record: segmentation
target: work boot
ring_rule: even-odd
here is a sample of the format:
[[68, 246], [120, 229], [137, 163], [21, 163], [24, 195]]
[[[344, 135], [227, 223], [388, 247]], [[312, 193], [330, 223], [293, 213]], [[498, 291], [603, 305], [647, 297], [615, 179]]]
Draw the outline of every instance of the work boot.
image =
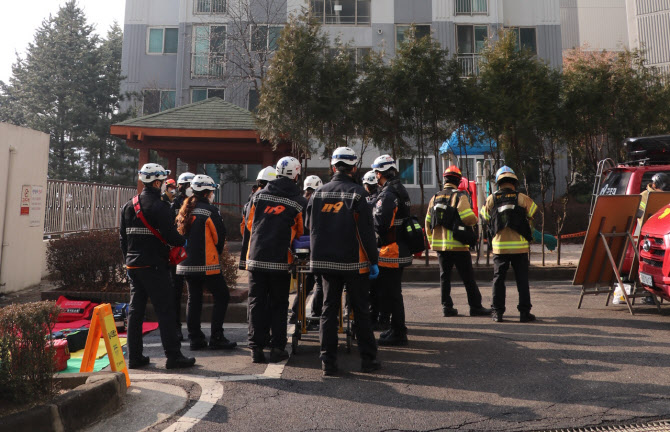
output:
[[252, 362], [253, 363], [267, 363], [264, 353], [263, 349], [259, 348], [252, 348], [251, 352]]
[[194, 337], [190, 338], [190, 350], [194, 351], [203, 349], [207, 347], [208, 346], [206, 338], [203, 335], [199, 337]]
[[322, 373], [324, 377], [337, 375], [338, 371], [338, 368], [336, 363], [332, 362], [328, 362], [322, 361]]
[[297, 315], [295, 314], [290, 314], [288, 318], [288, 323], [291, 324], [297, 324]]
[[210, 349], [215, 350], [223, 349], [224, 350], [229, 350], [233, 349], [237, 346], [237, 342], [232, 342], [226, 338], [222, 332], [220, 333], [215, 333], [210, 339], [209, 345]]
[[408, 339], [406, 333], [399, 333], [392, 330], [387, 337], [381, 337], [378, 341], [378, 345], [383, 346], [404, 346], [408, 344]]
[[470, 311], [470, 316], [487, 316], [491, 315], [492, 311], [493, 310], [489, 309], [479, 306], [481, 307], [475, 308], [471, 308]]
[[289, 355], [286, 349], [283, 350], [278, 348], [272, 348], [270, 355], [270, 360], [268, 360], [272, 363], [276, 363], [280, 362], [289, 358]]
[[443, 306], [443, 316], [446, 317], [450, 317], [457, 316], [458, 314], [458, 310], [452, 307]]
[[496, 310], [492, 310], [491, 315], [493, 321], [496, 322], [502, 322], [503, 320], [503, 312], [502, 312]]
[[381, 369], [381, 362], [375, 359], [363, 359], [362, 362], [361, 372], [366, 373], [370, 373], [378, 370]]
[[180, 352], [167, 358], [166, 365], [166, 369], [171, 369], [188, 368], [194, 366], [196, 359], [191, 357], [191, 358], [186, 357]]
[[534, 315], [529, 312], [521, 312], [520, 315], [520, 322], [523, 323], [532, 322], [536, 320], [536, 319], [535, 315]]
[[393, 330], [390, 328], [384, 331], [380, 334], [380, 339], [382, 338], [386, 338], [390, 336]]
[[380, 318], [373, 326], [373, 331], [386, 331], [390, 330], [390, 321], [388, 318], [380, 317]]
[[141, 356], [138, 360], [133, 359], [129, 360], [128, 364], [128, 368], [131, 369], [138, 369], [143, 367], [149, 365], [151, 359], [147, 356]]

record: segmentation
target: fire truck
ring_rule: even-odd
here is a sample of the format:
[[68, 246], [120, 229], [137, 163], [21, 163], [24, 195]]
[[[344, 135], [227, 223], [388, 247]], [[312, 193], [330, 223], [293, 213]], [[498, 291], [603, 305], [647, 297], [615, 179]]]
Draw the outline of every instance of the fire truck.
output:
[[[670, 249], [670, 205], [667, 205], [648, 219], [640, 231], [638, 244], [640, 257], [639, 270], [639, 279], [642, 286], [648, 291], [670, 302], [670, 254], [666, 254], [666, 250]], [[648, 144], [648, 153], [652, 154], [654, 158], [662, 160], [667, 157], [666, 164], [670, 158], [670, 135], [648, 138], [652, 141]], [[658, 165], [659, 171], [669, 165]]]
[[[605, 159], [598, 164], [591, 205], [591, 215], [598, 195], [628, 195], [639, 194], [644, 191], [654, 175], [661, 172], [670, 173], [670, 134], [662, 136], [656, 136], [629, 138], [624, 141], [624, 147], [628, 161], [616, 165], [611, 159]], [[622, 270], [623, 274], [629, 273], [634, 259], [633, 245], [629, 245]], [[646, 274], [658, 274], [648, 269], [649, 264], [643, 261], [641, 254], [640, 272], [644, 266]], [[663, 235], [670, 233], [670, 218], [668, 218], [665, 231]], [[636, 237], [641, 228], [636, 226], [634, 231]], [[663, 256], [656, 255], [657, 260], [663, 261]], [[645, 260], [651, 260], [647, 253]], [[667, 266], [670, 272], [670, 261]], [[666, 270], [665, 275], [670, 276]], [[646, 229], [648, 223], [642, 230]]]

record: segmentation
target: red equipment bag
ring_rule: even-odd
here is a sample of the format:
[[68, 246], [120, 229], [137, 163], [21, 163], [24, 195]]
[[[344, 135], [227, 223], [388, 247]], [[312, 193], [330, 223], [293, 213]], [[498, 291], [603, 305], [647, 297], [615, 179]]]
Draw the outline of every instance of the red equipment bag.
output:
[[[150, 225], [144, 216], [141, 207], [138, 194], [133, 199], [133, 203], [136, 216], [140, 219], [147, 229], [148, 229], [164, 244], [169, 247], [169, 245], [167, 242], [157, 230]], [[179, 246], [170, 248], [169, 257], [169, 261], [170, 265], [175, 266], [183, 261], [187, 258], [187, 254], [185, 248], [182, 246]]]
[[63, 339], [57, 339], [53, 341], [53, 348], [55, 351], [55, 355], [56, 371], [64, 371], [67, 367], [67, 362], [71, 357], [69, 349], [67, 340]]
[[93, 311], [97, 304], [90, 301], [82, 300], [70, 300], [61, 295], [55, 303], [62, 309], [57, 319], [57, 322], [69, 322], [86, 319], [90, 319]]

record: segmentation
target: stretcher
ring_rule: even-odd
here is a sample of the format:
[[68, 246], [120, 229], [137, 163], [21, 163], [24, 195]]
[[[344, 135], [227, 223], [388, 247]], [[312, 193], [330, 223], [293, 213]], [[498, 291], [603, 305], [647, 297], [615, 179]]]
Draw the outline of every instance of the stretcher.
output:
[[[310, 328], [309, 321], [318, 319], [307, 317], [306, 304], [307, 297], [306, 288], [306, 283], [307, 275], [311, 273], [309, 266], [309, 249], [297, 248], [291, 251], [293, 259], [293, 263], [290, 268], [292, 278], [298, 299], [298, 304], [295, 328], [291, 338], [292, 353], [297, 355], [299, 342], [302, 338], [302, 335], [307, 334]], [[346, 347], [347, 353], [351, 352], [352, 342], [354, 336], [353, 328], [354, 324], [353, 313], [349, 308], [345, 307], [346, 299], [346, 286], [340, 303], [339, 322], [338, 334], [345, 334], [346, 340]]]

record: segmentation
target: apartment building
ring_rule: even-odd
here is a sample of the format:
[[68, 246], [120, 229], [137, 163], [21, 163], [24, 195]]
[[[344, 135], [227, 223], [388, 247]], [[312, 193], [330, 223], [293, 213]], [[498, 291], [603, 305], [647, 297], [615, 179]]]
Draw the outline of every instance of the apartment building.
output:
[[580, 47], [588, 50], [599, 51], [603, 50], [612, 51], [621, 51], [629, 47], [628, 19], [627, 15], [626, 0], [561, 0], [560, 4], [562, 44], [564, 51]]
[[666, 75], [670, 75], [670, 0], [626, 0], [628, 23], [629, 44], [631, 48], [639, 48], [645, 50], [648, 65], [655, 68], [660, 72]]
[[[239, 78], [240, 63], [233, 58], [263, 51], [271, 52], [276, 46], [277, 37], [288, 16], [309, 6], [334, 45], [337, 39], [351, 43], [359, 59], [369, 50], [383, 50], [391, 57], [410, 25], [415, 23], [418, 34], [430, 34], [460, 60], [465, 75], [478, 74], [480, 54], [487, 38], [495, 38], [500, 28], [513, 28], [518, 38], [518, 44], [531, 50], [558, 69], [562, 63], [562, 52], [560, 0], [266, 0], [265, 5], [247, 0], [126, 0], [122, 65], [124, 80], [122, 90], [144, 95], [135, 102], [141, 114], [149, 114], [216, 96], [248, 109], [253, 109], [258, 102], [258, 95], [253, 86]], [[430, 157], [424, 160], [422, 173], [418, 169], [418, 160], [400, 160], [404, 178], [414, 202], [419, 202], [419, 177], [424, 179], [426, 201], [436, 190], [435, 161]], [[240, 5], [255, 5], [253, 25], [241, 19]], [[328, 160], [313, 160], [308, 164], [319, 172], [326, 172]], [[252, 179], [261, 167], [248, 166], [247, 177]], [[364, 157], [364, 165], [368, 166], [376, 155], [369, 151]], [[462, 161], [473, 167], [477, 160]], [[248, 31], [248, 40], [237, 36]], [[441, 169], [445, 161], [440, 161], [437, 168]]]

